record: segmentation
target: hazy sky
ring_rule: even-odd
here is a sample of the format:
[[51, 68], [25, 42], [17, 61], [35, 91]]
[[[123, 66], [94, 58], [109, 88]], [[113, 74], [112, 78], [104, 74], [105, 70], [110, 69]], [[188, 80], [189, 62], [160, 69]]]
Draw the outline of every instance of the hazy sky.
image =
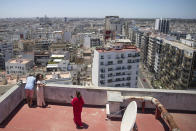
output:
[[38, 17], [46, 15], [49, 17], [104, 17], [108, 15], [117, 15], [121, 17], [132, 18], [156, 18], [160, 17], [173, 18], [196, 18], [196, 0], [0, 0], [0, 18], [15, 17]]

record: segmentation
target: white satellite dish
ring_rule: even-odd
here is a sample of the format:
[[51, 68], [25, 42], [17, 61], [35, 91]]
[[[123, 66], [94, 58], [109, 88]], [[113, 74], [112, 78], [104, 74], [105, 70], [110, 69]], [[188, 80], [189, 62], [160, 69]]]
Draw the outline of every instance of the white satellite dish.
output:
[[133, 128], [136, 120], [137, 110], [137, 103], [134, 101], [132, 101], [127, 107], [123, 116], [121, 124], [121, 128], [120, 131], [131, 131]]

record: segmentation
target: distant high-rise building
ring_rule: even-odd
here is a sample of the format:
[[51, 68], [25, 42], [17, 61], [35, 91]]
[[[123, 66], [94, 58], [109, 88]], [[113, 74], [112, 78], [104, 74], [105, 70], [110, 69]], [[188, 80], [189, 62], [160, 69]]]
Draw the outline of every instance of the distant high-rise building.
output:
[[119, 17], [120, 16], [106, 16], [105, 19], [105, 40], [108, 39], [115, 39], [115, 36], [119, 34], [122, 34], [122, 22]]
[[103, 87], [107, 86], [108, 87], [123, 87], [136, 88], [137, 86], [137, 79], [138, 75], [139, 65], [140, 56], [138, 48], [134, 46], [122, 46], [121, 44], [117, 44], [113, 48], [109, 48], [103, 49], [105, 48], [96, 49], [94, 52], [93, 64], [92, 71], [92, 82], [95, 86], [99, 86]]
[[155, 24], [155, 30], [156, 30], [162, 33], [168, 34], [169, 30], [169, 20], [165, 19], [161, 19], [163, 18], [159, 19], [156, 19]]
[[64, 17], [64, 21], [65, 23], [69, 21], [68, 20], [67, 17]]

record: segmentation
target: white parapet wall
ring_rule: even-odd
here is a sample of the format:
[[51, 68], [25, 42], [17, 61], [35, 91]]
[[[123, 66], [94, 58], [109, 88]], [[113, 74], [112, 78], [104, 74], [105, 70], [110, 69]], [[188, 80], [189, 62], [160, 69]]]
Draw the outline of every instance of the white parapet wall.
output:
[[[75, 91], [80, 91], [84, 99], [85, 103], [86, 104], [91, 105], [95, 105], [104, 106], [108, 103], [107, 92], [108, 91], [112, 91], [119, 92], [122, 96], [118, 95], [117, 97], [132, 96], [149, 96], [157, 98], [164, 106], [167, 109], [171, 110], [192, 111], [196, 111], [196, 91], [174, 90], [169, 90], [149, 89], [127, 88], [123, 88], [101, 87], [86, 87], [75, 85], [69, 85], [51, 84], [47, 84], [44, 90], [44, 92], [45, 98], [47, 102], [52, 102], [65, 104], [70, 103], [71, 99], [70, 95], [74, 97]], [[24, 90], [24, 85], [26, 84], [19, 86], [16, 85], [14, 86], [4, 94], [5, 95], [0, 96], [0, 123], [18, 106], [21, 101], [25, 99]], [[148, 108], [154, 108], [151, 103], [146, 103], [145, 107]], [[141, 107], [141, 105], [138, 101], [138, 107]]]

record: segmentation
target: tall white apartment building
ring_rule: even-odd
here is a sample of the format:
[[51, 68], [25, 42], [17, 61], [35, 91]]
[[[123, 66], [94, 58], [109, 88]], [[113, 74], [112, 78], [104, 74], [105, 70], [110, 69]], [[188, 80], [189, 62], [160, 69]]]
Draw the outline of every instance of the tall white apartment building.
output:
[[138, 75], [139, 65], [140, 56], [139, 49], [134, 46], [124, 46], [120, 44], [116, 45], [112, 48], [102, 48], [94, 50], [94, 55], [92, 67], [92, 83], [96, 86], [105, 87], [103, 86], [112, 87], [123, 87], [136, 88], [137, 86], [137, 79]]

